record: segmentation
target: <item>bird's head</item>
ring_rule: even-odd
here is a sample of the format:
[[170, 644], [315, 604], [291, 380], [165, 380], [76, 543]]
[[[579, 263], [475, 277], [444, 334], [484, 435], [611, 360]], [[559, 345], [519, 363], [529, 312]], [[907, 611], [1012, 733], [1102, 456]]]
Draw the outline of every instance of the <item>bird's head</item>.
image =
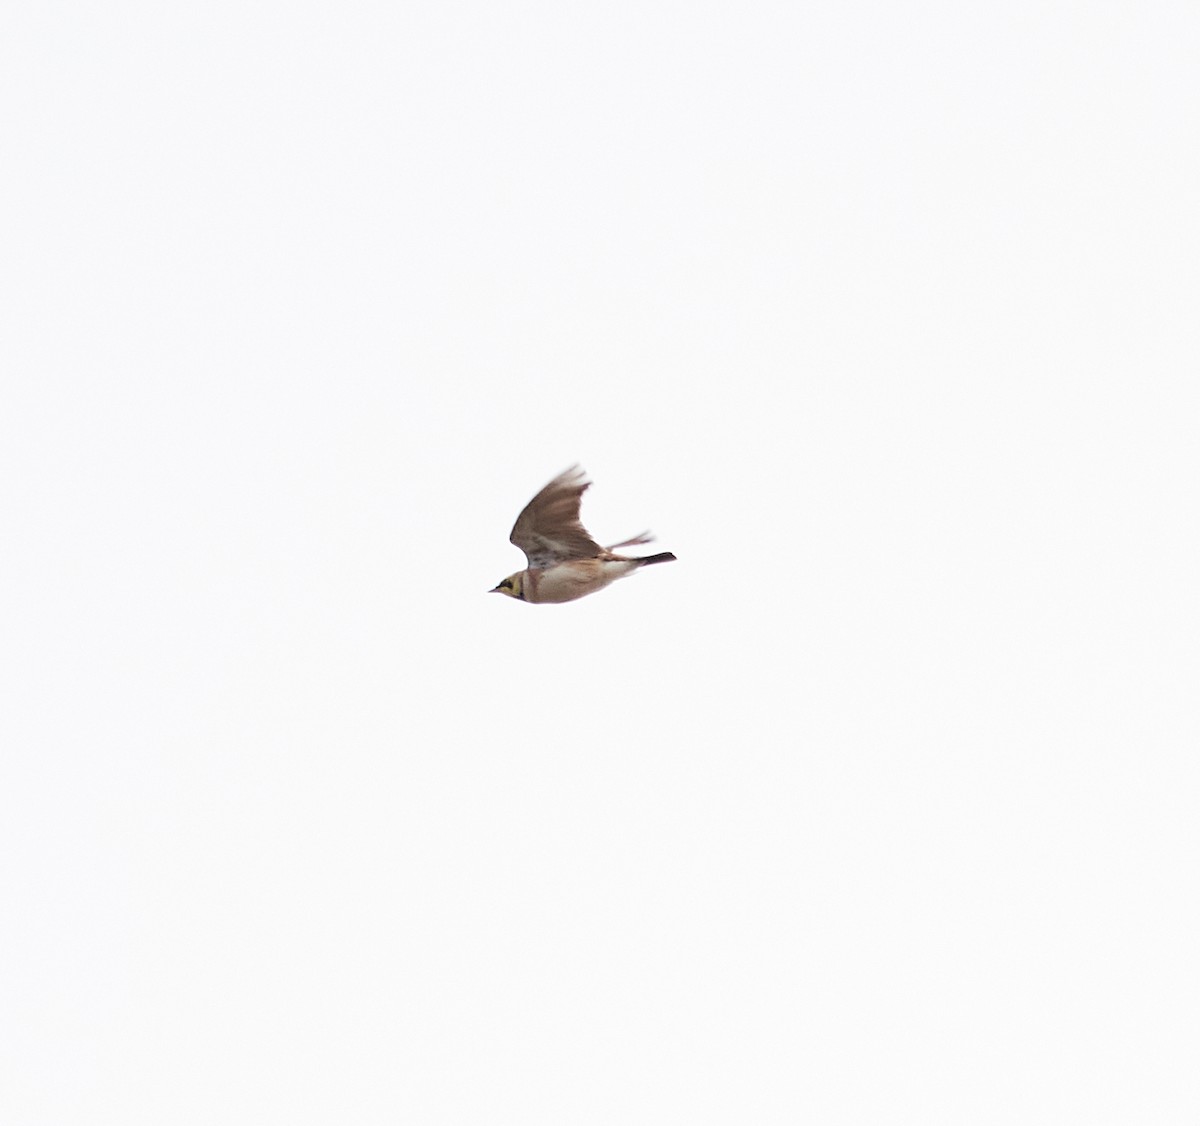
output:
[[521, 600], [525, 600], [523, 589], [524, 572], [518, 572], [504, 579], [489, 592], [497, 592]]

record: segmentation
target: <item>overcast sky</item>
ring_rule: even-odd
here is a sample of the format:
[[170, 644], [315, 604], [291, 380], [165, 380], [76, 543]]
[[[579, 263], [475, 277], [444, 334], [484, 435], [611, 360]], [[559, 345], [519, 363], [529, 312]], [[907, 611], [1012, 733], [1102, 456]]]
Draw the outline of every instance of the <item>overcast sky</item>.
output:
[[[1200, 499], [1200, 10], [1192, 3], [524, 3], [152, 4], [18, 3], [0, 45], [3, 336], [0, 789], [0, 1119], [12, 1126], [838, 1124], [1187, 1123], [1200, 1117], [1198, 506]], [[530, 606], [484, 593], [524, 561], [506, 537], [520, 508], [550, 477], [579, 460], [594, 478], [582, 516], [603, 543], [652, 527], [678, 558], [571, 605]]]

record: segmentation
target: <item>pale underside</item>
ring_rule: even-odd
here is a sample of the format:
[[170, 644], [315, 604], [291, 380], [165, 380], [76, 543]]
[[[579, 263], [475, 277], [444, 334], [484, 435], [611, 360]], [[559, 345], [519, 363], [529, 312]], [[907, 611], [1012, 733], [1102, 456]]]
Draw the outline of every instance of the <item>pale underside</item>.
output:
[[524, 596], [527, 601], [539, 603], [557, 603], [573, 601], [602, 589], [615, 580], [636, 570], [640, 565], [639, 561], [595, 558], [560, 562], [543, 569], [528, 569], [525, 574]]

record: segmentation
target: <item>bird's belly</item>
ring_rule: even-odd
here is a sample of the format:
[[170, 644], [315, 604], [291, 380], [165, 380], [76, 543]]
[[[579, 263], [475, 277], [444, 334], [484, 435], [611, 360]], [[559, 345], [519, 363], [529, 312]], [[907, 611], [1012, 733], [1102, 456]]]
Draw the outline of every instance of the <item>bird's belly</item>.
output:
[[573, 560], [557, 564], [537, 573], [535, 601], [545, 603], [560, 603], [578, 599], [601, 589], [631, 569], [627, 563], [595, 559]]

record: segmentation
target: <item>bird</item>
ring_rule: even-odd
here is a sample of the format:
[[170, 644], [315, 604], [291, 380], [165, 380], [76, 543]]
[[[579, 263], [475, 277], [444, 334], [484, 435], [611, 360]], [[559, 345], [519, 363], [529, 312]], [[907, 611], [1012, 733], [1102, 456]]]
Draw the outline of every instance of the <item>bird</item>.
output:
[[550, 481], [522, 510], [511, 531], [510, 541], [525, 552], [528, 567], [505, 578], [490, 591], [530, 603], [567, 603], [591, 594], [645, 566], [677, 560], [671, 551], [638, 557], [615, 554], [617, 549], [647, 544], [654, 540], [649, 531], [604, 548], [597, 544], [583, 526], [579, 516], [581, 496], [592, 485], [583, 469], [576, 464]]

